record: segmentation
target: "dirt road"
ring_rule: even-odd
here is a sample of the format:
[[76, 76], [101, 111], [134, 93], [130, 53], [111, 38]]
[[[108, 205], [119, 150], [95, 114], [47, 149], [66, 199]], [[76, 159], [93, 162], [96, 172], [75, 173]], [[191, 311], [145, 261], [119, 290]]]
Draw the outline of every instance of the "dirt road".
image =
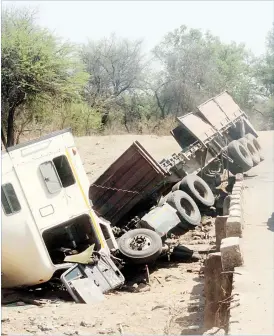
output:
[[274, 335], [274, 306], [273, 302], [274, 298], [274, 132], [269, 131], [260, 133], [260, 141], [264, 149], [265, 159], [262, 163], [248, 172], [249, 176], [255, 177], [245, 179], [244, 205], [244, 212], [245, 224], [242, 242], [242, 248], [245, 266], [240, 269], [241, 275], [236, 276], [235, 291], [240, 294], [240, 306], [233, 309], [230, 331], [230, 335]]

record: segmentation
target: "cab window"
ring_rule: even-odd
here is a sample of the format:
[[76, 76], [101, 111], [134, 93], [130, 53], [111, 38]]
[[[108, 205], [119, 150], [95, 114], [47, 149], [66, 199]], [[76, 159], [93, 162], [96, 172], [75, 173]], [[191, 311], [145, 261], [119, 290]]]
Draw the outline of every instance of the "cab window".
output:
[[8, 183], [1, 186], [1, 201], [3, 209], [6, 215], [10, 215], [19, 212], [21, 209], [21, 207], [18, 199], [12, 184], [10, 183]]
[[56, 157], [51, 161], [44, 162], [40, 166], [40, 170], [45, 183], [47, 188], [50, 193], [55, 193], [61, 190], [61, 188], [66, 188], [74, 184], [75, 184], [75, 179], [67, 158], [64, 154], [60, 156]]

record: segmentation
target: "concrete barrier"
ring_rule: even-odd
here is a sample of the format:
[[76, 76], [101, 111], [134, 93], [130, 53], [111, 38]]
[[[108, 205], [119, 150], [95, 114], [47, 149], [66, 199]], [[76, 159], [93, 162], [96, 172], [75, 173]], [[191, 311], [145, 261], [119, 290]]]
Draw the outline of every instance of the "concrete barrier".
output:
[[[243, 174], [237, 174], [235, 180], [231, 195], [227, 198], [224, 216], [217, 216], [215, 222], [216, 246], [216, 253], [210, 253], [205, 263], [205, 301], [204, 324], [205, 329], [217, 328], [222, 328], [228, 333], [229, 327], [231, 298], [235, 295], [232, 287], [235, 268], [241, 267], [244, 262], [241, 250], [241, 238], [243, 235], [244, 220], [243, 213], [243, 191], [244, 185]], [[206, 333], [204, 334], [210, 334], [210, 332]]]

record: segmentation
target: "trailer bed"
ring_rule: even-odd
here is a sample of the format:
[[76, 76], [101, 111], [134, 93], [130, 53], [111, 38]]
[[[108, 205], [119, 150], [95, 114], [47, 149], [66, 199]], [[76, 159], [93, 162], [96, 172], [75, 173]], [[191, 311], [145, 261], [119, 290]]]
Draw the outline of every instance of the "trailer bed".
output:
[[141, 145], [138, 141], [136, 141], [90, 186], [89, 193], [89, 197], [92, 202], [93, 208], [98, 214], [108, 220], [114, 225], [129, 211], [142, 199], [160, 189], [165, 181], [166, 173], [162, 168]]

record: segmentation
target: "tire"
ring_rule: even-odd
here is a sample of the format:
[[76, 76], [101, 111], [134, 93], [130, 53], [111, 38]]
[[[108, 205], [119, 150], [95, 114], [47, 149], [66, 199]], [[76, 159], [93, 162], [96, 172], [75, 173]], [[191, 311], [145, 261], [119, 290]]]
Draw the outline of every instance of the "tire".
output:
[[260, 162], [260, 156], [258, 151], [253, 144], [253, 142], [245, 137], [241, 138], [238, 141], [243, 144], [249, 153], [251, 157], [253, 162], [253, 166], [257, 166]]
[[[142, 264], [151, 263], [155, 261], [162, 252], [162, 241], [159, 235], [155, 232], [149, 229], [135, 229], [129, 231], [122, 235], [118, 241], [118, 246], [121, 253], [131, 262], [135, 264]], [[137, 239], [140, 240], [138, 248]]]
[[193, 199], [186, 193], [180, 190], [178, 190], [172, 193], [171, 193], [167, 200], [167, 203], [177, 210], [178, 216], [182, 222], [180, 226], [183, 228], [189, 227], [189, 225], [194, 226], [196, 226], [200, 224], [201, 220], [201, 215], [197, 205]]
[[171, 190], [173, 191], [171, 192], [175, 192], [176, 190], [180, 190], [180, 187], [181, 181], [178, 182], [174, 185], [173, 186]]
[[190, 195], [198, 205], [201, 205], [209, 207], [214, 205], [215, 200], [214, 196], [209, 186], [203, 179], [198, 176], [193, 174], [194, 175], [191, 174], [183, 178], [180, 185], [180, 189]]
[[[233, 159], [234, 163], [231, 167], [232, 170], [230, 170], [233, 174], [238, 173], [245, 172], [249, 170], [253, 167], [253, 162], [251, 157], [249, 153], [243, 144], [236, 140], [234, 140], [228, 144], [228, 152], [229, 156]], [[239, 169], [236, 168], [238, 167]]]
[[244, 136], [248, 139], [248, 140], [252, 142], [255, 148], [259, 153], [260, 159], [260, 161], [263, 161], [264, 159], [264, 157], [262, 153], [262, 148], [257, 138], [253, 135], [249, 133]]

